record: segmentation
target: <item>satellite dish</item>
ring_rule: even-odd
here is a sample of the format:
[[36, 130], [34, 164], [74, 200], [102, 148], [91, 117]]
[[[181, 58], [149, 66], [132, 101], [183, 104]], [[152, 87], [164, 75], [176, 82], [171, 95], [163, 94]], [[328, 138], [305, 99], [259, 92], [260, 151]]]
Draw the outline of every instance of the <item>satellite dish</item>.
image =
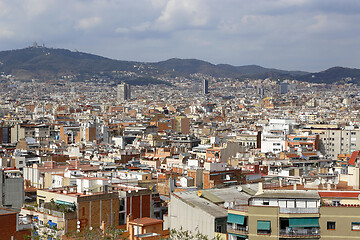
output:
[[251, 187], [250, 184], [246, 184], [246, 187], [249, 188]]
[[230, 208], [233, 208], [234, 206], [234, 202], [230, 202]]
[[325, 184], [326, 183], [325, 179], [322, 179], [321, 182], [321, 184]]
[[225, 208], [229, 208], [230, 205], [229, 202], [225, 202], [224, 205]]
[[320, 185], [320, 180], [318, 179], [316, 179], [314, 183], [316, 184], [314, 185], [318, 185], [316, 186]]
[[333, 181], [331, 179], [327, 182], [330, 184], [333, 184]]
[[339, 179], [337, 177], [335, 180], [335, 184], [339, 184]]
[[226, 180], [231, 180], [230, 175], [226, 175]]
[[131, 190], [128, 190], [128, 193], [131, 193]]
[[240, 185], [237, 189], [240, 193], [243, 189]]

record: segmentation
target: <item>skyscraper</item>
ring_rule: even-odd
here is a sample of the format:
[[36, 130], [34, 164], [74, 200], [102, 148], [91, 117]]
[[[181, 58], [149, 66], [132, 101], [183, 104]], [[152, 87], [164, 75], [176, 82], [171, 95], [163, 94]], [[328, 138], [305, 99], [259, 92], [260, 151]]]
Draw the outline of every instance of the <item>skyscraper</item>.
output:
[[131, 88], [129, 84], [125, 83], [122, 83], [117, 86], [117, 100], [120, 101], [125, 101], [131, 98]]
[[282, 82], [281, 84], [280, 82], [279, 89], [279, 93], [282, 94], [286, 94], [288, 91], [288, 83], [284, 82]]
[[208, 80], [207, 79], [203, 79], [202, 82], [202, 94], [205, 95], [209, 93], [208, 88]]

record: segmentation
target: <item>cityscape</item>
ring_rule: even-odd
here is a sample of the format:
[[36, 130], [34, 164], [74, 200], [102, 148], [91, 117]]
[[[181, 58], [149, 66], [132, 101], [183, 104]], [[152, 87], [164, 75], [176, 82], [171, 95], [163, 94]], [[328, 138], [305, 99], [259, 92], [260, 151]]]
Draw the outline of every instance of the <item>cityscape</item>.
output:
[[[58, 34], [48, 29], [49, 37], [45, 44], [30, 40], [30, 32], [24, 41], [22, 35], [12, 34], [0, 25], [0, 74], [0, 240], [41, 239], [64, 239], [194, 240], [331, 239], [360, 239], [360, 67], [357, 54], [359, 49], [352, 40], [340, 41], [347, 57], [335, 51], [327, 26], [356, 29], [346, 20], [339, 21], [337, 25], [327, 24], [343, 14], [356, 19], [360, 5], [354, 1], [334, 2], [331, 8], [326, 3], [310, 1], [254, 1], [269, 8], [243, 3], [243, 11], [237, 3], [220, 5], [215, 1], [182, 1], [165, 0], [139, 4], [122, 3], [125, 10], [142, 9], [143, 17], [158, 16], [142, 25], [117, 27], [116, 32], [130, 50], [112, 45], [106, 27], [119, 17], [113, 12], [123, 7], [112, 1], [81, 3], [75, 0], [73, 13], [82, 9], [92, 10], [95, 17], [81, 19], [73, 26], [72, 46], [58, 35], [68, 31], [65, 18], [54, 14], [52, 21], [59, 21]], [[297, 24], [311, 24], [303, 30], [318, 41], [325, 33], [328, 50], [315, 53], [319, 45], [309, 47], [309, 59], [298, 43], [305, 40], [284, 22], [272, 30], [284, 27], [284, 32], [295, 34], [287, 40], [298, 47], [293, 58], [286, 42], [279, 42], [283, 49], [276, 58], [268, 44], [256, 42], [263, 53], [258, 59], [259, 65], [252, 64], [255, 58], [240, 54], [252, 49], [253, 53], [259, 53], [250, 40], [241, 51], [236, 50], [244, 39], [235, 30], [248, 24], [275, 26], [280, 17], [296, 23], [290, 12], [298, 19], [311, 13], [315, 23], [302, 22]], [[34, 15], [26, 15], [30, 23], [40, 15], [42, 20], [48, 19], [45, 9], [52, 13], [58, 1], [27, 6]], [[0, 2], [0, 23], [7, 15], [12, 4]], [[227, 17], [228, 13], [233, 13], [232, 6], [242, 13], [250, 11], [240, 19]], [[187, 41], [175, 34], [181, 33], [202, 46], [182, 45]], [[210, 30], [216, 19], [212, 18], [217, 7], [220, 19], [216, 30]], [[236, 33], [234, 38], [221, 27], [220, 22]], [[89, 29], [101, 26], [103, 31], [93, 35]], [[136, 42], [144, 53], [139, 55], [131, 43]], [[38, 29], [36, 37], [47, 39]], [[139, 19], [128, 18], [129, 23], [135, 24]], [[216, 37], [220, 32], [223, 38], [220, 44]], [[264, 38], [272, 34], [264, 28]], [[319, 62], [316, 54], [323, 56], [323, 62]], [[248, 34], [260, 34], [247, 28]], [[177, 46], [166, 48], [171, 41]], [[92, 35], [96, 44], [90, 45]], [[108, 43], [99, 47], [101, 40]], [[126, 57], [115, 57], [120, 52]], [[14, 19], [13, 29], [18, 29]], [[45, 20], [40, 26], [48, 26]]]

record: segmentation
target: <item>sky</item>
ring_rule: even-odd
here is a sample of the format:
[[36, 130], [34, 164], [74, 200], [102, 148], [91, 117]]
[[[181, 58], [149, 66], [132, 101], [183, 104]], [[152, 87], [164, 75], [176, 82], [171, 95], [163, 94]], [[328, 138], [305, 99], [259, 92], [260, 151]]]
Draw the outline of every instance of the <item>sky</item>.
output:
[[0, 51], [23, 48], [32, 45], [35, 41], [48, 47], [74, 49], [115, 59], [151, 62], [161, 61], [171, 58], [194, 58], [208, 61], [215, 64], [224, 63], [238, 66], [255, 64], [267, 67], [289, 70], [321, 71], [334, 66], [360, 68], [360, 0], [354, 0], [10, 0], [0, 0]]

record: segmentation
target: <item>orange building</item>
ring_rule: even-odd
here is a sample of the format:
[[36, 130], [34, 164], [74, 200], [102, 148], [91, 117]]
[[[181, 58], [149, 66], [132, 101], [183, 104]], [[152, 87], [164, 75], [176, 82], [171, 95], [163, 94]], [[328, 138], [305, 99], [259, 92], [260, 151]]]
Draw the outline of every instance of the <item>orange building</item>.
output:
[[163, 228], [163, 220], [155, 219], [153, 218], [146, 217], [142, 218], [138, 218], [133, 220], [129, 220], [127, 224], [127, 228], [129, 235], [129, 240], [144, 240], [142, 239], [151, 240], [155, 240], [162, 239], [168, 236], [169, 231], [164, 231]]

